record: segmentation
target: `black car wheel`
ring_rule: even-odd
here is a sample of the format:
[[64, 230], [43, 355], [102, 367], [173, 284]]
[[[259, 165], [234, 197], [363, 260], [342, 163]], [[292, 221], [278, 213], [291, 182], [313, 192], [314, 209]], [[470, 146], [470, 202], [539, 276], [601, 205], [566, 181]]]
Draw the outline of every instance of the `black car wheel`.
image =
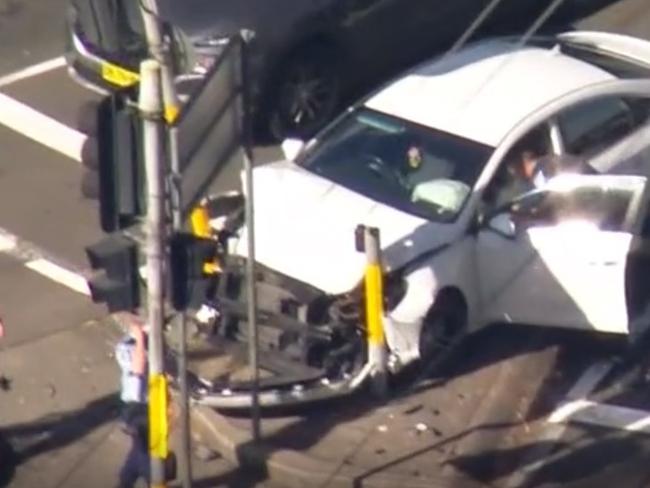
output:
[[454, 347], [466, 332], [467, 318], [467, 310], [462, 298], [452, 295], [439, 298], [434, 306], [427, 315], [422, 326], [419, 344], [420, 358], [423, 365], [427, 365], [433, 361], [440, 359]]
[[318, 46], [304, 48], [290, 56], [279, 68], [269, 91], [268, 128], [271, 136], [278, 141], [288, 137], [308, 138], [325, 125], [334, 115], [339, 107], [341, 95], [341, 80], [334, 52], [330, 49]]

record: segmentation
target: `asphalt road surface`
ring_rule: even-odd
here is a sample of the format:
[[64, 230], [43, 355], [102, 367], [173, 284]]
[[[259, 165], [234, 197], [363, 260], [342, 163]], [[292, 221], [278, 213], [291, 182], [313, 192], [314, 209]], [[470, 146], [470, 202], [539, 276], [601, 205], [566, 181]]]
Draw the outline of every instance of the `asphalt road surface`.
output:
[[[90, 304], [84, 293], [83, 277], [89, 273], [83, 249], [100, 238], [96, 204], [81, 198], [79, 190], [80, 169], [78, 149], [84, 136], [76, 131], [77, 109], [95, 95], [76, 85], [68, 76], [63, 64], [63, 0], [0, 0], [0, 309], [8, 327], [8, 336], [3, 345], [7, 351], [40, 340], [60, 330], [101, 317], [104, 311]], [[647, 459], [648, 443], [645, 437], [625, 431], [564, 424], [561, 429], [552, 427], [538, 435], [566, 439], [565, 448], [548, 459], [540, 450], [540, 459], [546, 459], [546, 463], [535, 464], [539, 459], [529, 462], [536, 474], [535, 483], [526, 486], [547, 486], [604, 487], [614, 485], [636, 487], [650, 486], [643, 459]], [[619, 0], [576, 23], [576, 27], [614, 31], [650, 39], [650, 4], [645, 0]], [[213, 186], [218, 192], [237, 186], [239, 162], [234, 161]], [[277, 146], [256, 149], [256, 161], [262, 162], [277, 158], [279, 154]], [[613, 451], [620, 452], [618, 457], [608, 456]], [[566, 399], [555, 398], [558, 406]]]

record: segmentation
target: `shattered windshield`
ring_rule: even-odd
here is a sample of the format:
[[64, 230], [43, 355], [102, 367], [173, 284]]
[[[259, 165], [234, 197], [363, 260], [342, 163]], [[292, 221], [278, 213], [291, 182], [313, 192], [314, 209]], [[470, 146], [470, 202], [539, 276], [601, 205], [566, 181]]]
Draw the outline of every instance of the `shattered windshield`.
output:
[[457, 217], [489, 157], [493, 149], [479, 143], [412, 123], [377, 111], [362, 108], [350, 113], [324, 133], [320, 141], [307, 152], [300, 163], [306, 169], [375, 200], [411, 214], [434, 221], [451, 221]]

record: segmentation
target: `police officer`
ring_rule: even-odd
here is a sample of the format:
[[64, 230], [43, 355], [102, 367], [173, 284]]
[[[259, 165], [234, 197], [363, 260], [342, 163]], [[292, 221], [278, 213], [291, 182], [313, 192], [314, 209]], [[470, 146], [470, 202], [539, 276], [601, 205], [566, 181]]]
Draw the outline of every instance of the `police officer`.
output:
[[145, 479], [148, 483], [150, 466], [148, 438], [147, 375], [147, 328], [137, 317], [132, 316], [130, 321], [128, 334], [119, 341], [116, 347], [116, 358], [121, 370], [121, 379], [120, 396], [122, 403], [122, 418], [125, 433], [131, 438], [131, 447], [119, 474], [119, 488], [132, 488], [140, 478]]

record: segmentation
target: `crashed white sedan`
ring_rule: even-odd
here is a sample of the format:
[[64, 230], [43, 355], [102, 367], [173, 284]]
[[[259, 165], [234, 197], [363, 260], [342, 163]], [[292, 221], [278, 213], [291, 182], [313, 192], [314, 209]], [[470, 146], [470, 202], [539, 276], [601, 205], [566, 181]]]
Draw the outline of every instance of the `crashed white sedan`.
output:
[[[368, 374], [363, 311], [363, 276], [366, 257], [354, 249], [354, 230], [360, 223], [380, 229], [385, 275], [385, 327], [390, 369], [394, 374], [413, 362], [432, 360], [451, 340], [495, 322], [564, 327], [628, 335], [640, 324], [648, 301], [640, 271], [647, 268], [642, 239], [650, 229], [646, 222], [647, 206], [646, 177], [650, 164], [650, 42], [607, 33], [573, 32], [525, 43], [504, 39], [483, 41], [414, 68], [347, 111], [289, 159], [254, 169], [256, 254], [262, 352], [261, 405], [273, 405], [313, 400], [343, 394], [360, 387]], [[220, 313], [215, 329], [224, 338], [246, 340], [246, 231], [239, 212], [233, 212], [226, 226], [224, 268], [214, 298]], [[250, 403], [249, 383], [201, 377], [195, 393], [199, 402], [222, 407], [244, 407]]]

